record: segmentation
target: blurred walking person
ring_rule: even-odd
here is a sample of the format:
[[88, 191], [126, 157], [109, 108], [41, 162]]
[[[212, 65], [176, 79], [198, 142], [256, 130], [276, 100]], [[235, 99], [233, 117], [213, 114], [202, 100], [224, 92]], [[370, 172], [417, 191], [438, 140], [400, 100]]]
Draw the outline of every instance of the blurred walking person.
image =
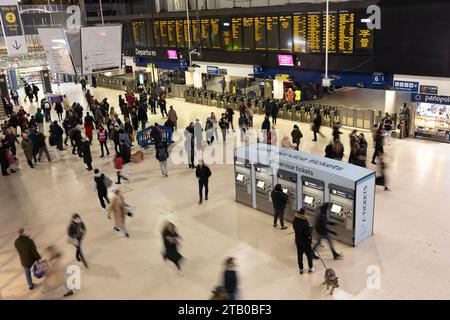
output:
[[208, 186], [209, 178], [211, 175], [211, 171], [209, 167], [205, 164], [203, 160], [200, 160], [200, 162], [196, 169], [196, 176], [198, 180], [199, 186], [199, 204], [202, 204], [203, 200], [203, 187], [205, 190], [205, 200], [208, 200], [208, 196], [209, 190]]
[[308, 262], [308, 272], [311, 273], [313, 272], [313, 262], [312, 239], [312, 227], [310, 223], [308, 218], [305, 213], [305, 209], [301, 208], [295, 215], [293, 221], [293, 226], [295, 234], [295, 240], [297, 251], [297, 255], [299, 271], [300, 274], [303, 274], [304, 270], [303, 263], [303, 254], [305, 254], [307, 258]]
[[15, 241], [15, 247], [19, 255], [22, 267], [24, 268], [25, 275], [29, 290], [32, 290], [36, 287], [32, 280], [31, 272], [30, 270], [35, 262], [40, 260], [41, 257], [37, 250], [34, 241], [28, 236], [30, 235], [25, 234], [25, 230], [22, 228], [18, 230], [19, 236]]
[[98, 169], [94, 169], [94, 180], [95, 188], [97, 192], [98, 198], [100, 202], [102, 209], [106, 211], [106, 208], [105, 199], [108, 204], [110, 203], [108, 196], [108, 188], [111, 187], [112, 183], [111, 179], [110, 179], [102, 173]]
[[125, 215], [132, 216], [131, 212], [126, 212], [128, 206], [125, 202], [123, 195], [120, 189], [114, 191], [115, 195], [110, 204], [109, 209], [108, 218], [111, 219], [111, 213], [113, 214], [114, 222], [114, 226], [113, 230], [117, 231], [121, 231], [124, 233], [125, 237], [130, 238], [129, 234], [125, 226]]
[[329, 203], [325, 203], [320, 207], [318, 209], [319, 213], [317, 219], [315, 229], [318, 235], [318, 239], [316, 243], [313, 248], [313, 256], [315, 260], [320, 258], [314, 254], [318, 246], [320, 246], [322, 239], [326, 239], [328, 242], [334, 258], [335, 260], [341, 257], [334, 248], [332, 240], [330, 234], [336, 235], [336, 233], [328, 228], [329, 225], [335, 225], [335, 223], [328, 220], [327, 211], [328, 211]]
[[78, 213], [76, 213], [72, 216], [72, 220], [70, 224], [68, 229], [68, 233], [69, 239], [71, 244], [75, 246], [76, 250], [75, 256], [77, 261], [81, 261], [87, 269], [88, 265], [85, 259], [81, 249], [81, 243], [86, 233], [86, 228], [84, 223]]
[[176, 230], [174, 224], [169, 221], [163, 229], [162, 234], [163, 242], [165, 251], [163, 253], [163, 257], [164, 261], [168, 260], [172, 262], [176, 265], [179, 275], [182, 275], [182, 272], [180, 263], [183, 258], [183, 256], [179, 253], [178, 248], [180, 237]]
[[390, 191], [392, 190], [387, 187], [387, 180], [385, 171], [386, 169], [386, 165], [384, 159], [384, 155], [382, 152], [379, 157], [378, 170], [380, 174], [376, 178], [376, 185], [382, 186], [384, 187], [384, 191]]
[[224, 286], [226, 291], [228, 295], [228, 300], [236, 300], [236, 294], [238, 290], [238, 281], [235, 261], [233, 257], [230, 257], [226, 259], [225, 263], [224, 282]]

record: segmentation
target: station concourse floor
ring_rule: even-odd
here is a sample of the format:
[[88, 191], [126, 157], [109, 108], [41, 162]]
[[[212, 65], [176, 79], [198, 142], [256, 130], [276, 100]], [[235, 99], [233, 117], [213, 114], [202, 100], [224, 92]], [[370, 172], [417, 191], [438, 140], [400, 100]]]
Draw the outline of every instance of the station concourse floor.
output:
[[[64, 252], [64, 265], [76, 264], [81, 266], [81, 288], [70, 299], [209, 299], [212, 288], [221, 283], [224, 259], [230, 255], [237, 258], [240, 291], [238, 298], [245, 299], [450, 299], [450, 254], [448, 247], [450, 240], [450, 145], [412, 138], [404, 140], [392, 139], [392, 146], [386, 146], [390, 193], [378, 187], [376, 194], [374, 235], [359, 246], [354, 248], [335, 242], [336, 250], [343, 255], [343, 260], [333, 261], [327, 242], [320, 250], [326, 264], [334, 269], [339, 277], [340, 286], [331, 297], [323, 285], [324, 266], [315, 260], [315, 273], [299, 275], [292, 226], [285, 230], [273, 229], [271, 216], [235, 202], [233, 165], [211, 165], [212, 175], [210, 182], [210, 199], [199, 206], [195, 173], [184, 165], [177, 166], [169, 161], [169, 178], [162, 178], [153, 149], [145, 150], [145, 161], [132, 165], [130, 182], [122, 185], [126, 201], [135, 206], [135, 217], [126, 220], [131, 238], [127, 239], [121, 234], [112, 230], [112, 223], [101, 209], [93, 185], [93, 172], [87, 172], [81, 160], [66, 149], [50, 164], [44, 159], [35, 170], [27, 167], [22, 150], [17, 146], [22, 169], [14, 175], [0, 178], [0, 299], [58, 299], [65, 291], [64, 287], [44, 294], [41, 286], [29, 292], [14, 244], [18, 229], [23, 226], [34, 240], [41, 254], [47, 246], [54, 245]], [[182, 237], [181, 250], [184, 257], [184, 276], [178, 276], [174, 265], [162, 259], [161, 227], [166, 220], [173, 221]], [[189, 122], [199, 118], [204, 127], [206, 117], [213, 111], [219, 119], [222, 109], [187, 103], [179, 99], [169, 99], [167, 106], [173, 105], [178, 114], [178, 127], [184, 129]], [[68, 244], [66, 233], [71, 216], [75, 211], [81, 215], [88, 230], [82, 247], [90, 268], [86, 270], [75, 259], [75, 248]], [[331, 129], [323, 127], [322, 131], [327, 137], [314, 144], [309, 124], [298, 123], [304, 135], [300, 150], [321, 155], [331, 136]], [[96, 140], [92, 149], [93, 164], [114, 180], [113, 155], [101, 159]], [[118, 109], [118, 95], [123, 92], [94, 87], [91, 91], [98, 100], [107, 97], [110, 104]], [[77, 100], [85, 107], [84, 96], [79, 85], [65, 84], [60, 89], [72, 101]], [[290, 134], [294, 122], [278, 119], [277, 130]], [[344, 129], [343, 141], [347, 162], [349, 129]], [[149, 115], [151, 123], [162, 122], [159, 115]], [[261, 128], [262, 116], [255, 116], [255, 128]], [[34, 114], [36, 106], [24, 103], [25, 108]], [[380, 272], [378, 288], [373, 272]], [[365, 135], [371, 146], [371, 135], [368, 131]], [[369, 147], [368, 164], [373, 153]]]

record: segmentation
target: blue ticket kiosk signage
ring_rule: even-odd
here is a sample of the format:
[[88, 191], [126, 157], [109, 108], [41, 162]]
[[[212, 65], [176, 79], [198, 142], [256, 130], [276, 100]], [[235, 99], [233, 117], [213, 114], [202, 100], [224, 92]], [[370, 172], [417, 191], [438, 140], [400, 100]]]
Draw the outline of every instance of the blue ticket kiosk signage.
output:
[[[257, 196], [257, 190], [258, 180], [262, 187], [262, 181], [267, 184], [271, 181], [281, 184], [284, 190], [290, 197], [287, 209], [289, 213], [285, 215], [288, 220], [292, 220], [294, 211], [302, 207], [306, 210], [314, 226], [319, 207], [328, 202], [327, 212], [328, 218], [335, 224], [330, 228], [337, 233], [335, 239], [349, 245], [356, 246], [373, 234], [375, 194], [375, 172], [361, 167], [303, 152], [262, 144], [250, 144], [235, 149], [235, 173], [243, 172], [241, 163], [245, 163], [245, 174], [246, 188], [240, 188], [236, 182], [236, 199], [240, 202], [262, 211], [273, 214], [266, 204], [262, 205]], [[262, 178], [261, 170], [267, 176], [272, 175], [268, 179]], [[246, 201], [241, 201], [244, 189], [246, 194]]]

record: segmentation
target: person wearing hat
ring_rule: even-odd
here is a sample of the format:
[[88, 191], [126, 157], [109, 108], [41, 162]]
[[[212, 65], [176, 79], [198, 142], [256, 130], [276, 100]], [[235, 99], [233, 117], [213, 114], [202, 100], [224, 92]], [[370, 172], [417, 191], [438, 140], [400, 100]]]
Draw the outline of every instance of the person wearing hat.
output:
[[313, 262], [312, 241], [312, 237], [311, 235], [312, 231], [312, 227], [310, 223], [308, 218], [305, 213], [305, 209], [301, 208], [295, 215], [293, 222], [293, 226], [295, 234], [295, 241], [297, 249], [297, 253], [299, 272], [301, 274], [303, 274], [303, 254], [305, 254], [307, 258], [308, 262], [308, 272], [311, 273], [313, 272]]
[[18, 252], [20, 258], [21, 264], [24, 269], [25, 275], [29, 289], [32, 290], [35, 288], [35, 284], [32, 281], [31, 271], [30, 270], [35, 262], [40, 260], [41, 257], [37, 250], [34, 241], [28, 236], [30, 235], [25, 234], [25, 230], [22, 228], [18, 230], [19, 236], [15, 242], [15, 247]]

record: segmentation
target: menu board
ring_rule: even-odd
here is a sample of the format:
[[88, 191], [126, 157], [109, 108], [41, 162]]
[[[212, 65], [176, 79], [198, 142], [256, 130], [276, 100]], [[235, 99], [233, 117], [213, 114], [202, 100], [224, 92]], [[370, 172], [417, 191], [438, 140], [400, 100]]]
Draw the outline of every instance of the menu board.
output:
[[231, 25], [231, 21], [228, 19], [222, 19], [221, 32], [222, 44], [222, 48], [225, 50], [232, 50], [232, 33], [231, 35], [232, 30]]
[[300, 14], [298, 15], [294, 15], [293, 18], [293, 48], [294, 52], [306, 53], [307, 43], [306, 45], [307, 37], [307, 18], [306, 14]]
[[279, 40], [280, 44], [279, 45], [280, 51], [287, 51], [291, 52], [292, 50], [292, 17], [290, 16], [280, 16], [279, 19]]
[[253, 50], [254, 48], [254, 23], [253, 18], [243, 18], [243, 36], [244, 40], [243, 47], [244, 50]]
[[155, 44], [156, 46], [160, 46], [161, 44], [160, 27], [159, 21], [157, 20], [153, 22], [153, 33], [155, 41]]
[[184, 20], [176, 20], [175, 25], [177, 47], [182, 48], [186, 47], [185, 46], [184, 27]]
[[174, 20], [171, 20], [167, 21], [167, 27], [168, 45], [170, 47], [176, 47], [176, 43], [175, 26], [175, 22]]
[[308, 26], [307, 49], [307, 53], [321, 53], [322, 24], [321, 13], [319, 12], [317, 13], [308, 13]]
[[278, 38], [279, 36], [278, 30], [279, 28], [279, 17], [267, 17], [266, 19], [267, 41], [267, 50], [279, 51], [279, 40]]
[[266, 35], [266, 18], [264, 17], [255, 17], [254, 19], [255, 33], [254, 31], [255, 41], [255, 49], [258, 50], [266, 50], [267, 48]]
[[210, 19], [211, 33], [211, 48], [215, 49], [219, 49], [221, 48], [220, 35], [220, 20], [218, 19]]
[[233, 50], [242, 50], [243, 46], [243, 42], [242, 25], [242, 18], [233, 18], [232, 21], [232, 32], [233, 46]]
[[167, 47], [168, 45], [167, 25], [167, 21], [165, 20], [161, 20], [160, 23], [160, 30], [161, 40], [161, 44], [163, 47]]
[[191, 20], [192, 35], [191, 33], [191, 35], [194, 46], [195, 45], [199, 44], [199, 36], [200, 32], [198, 22], [198, 20]]
[[339, 19], [338, 23], [339, 27], [339, 40], [338, 49], [339, 53], [348, 54], [352, 54], [354, 51], [354, 34], [355, 30], [354, 26], [355, 18], [355, 14], [351, 12], [339, 12]]
[[209, 19], [202, 19], [201, 22], [201, 28], [202, 46], [204, 48], [211, 48], [210, 31], [210, 23]]
[[[337, 53], [337, 17], [338, 19], [337, 13], [334, 12], [330, 12], [328, 16], [329, 16], [329, 20], [328, 29], [329, 33], [328, 37], [328, 52], [331, 53]], [[327, 51], [326, 50], [326, 14], [322, 14], [323, 21], [322, 28], [323, 29], [322, 36], [323, 37], [322, 46], [323, 52]]]
[[184, 20], [184, 30], [185, 44], [189, 49], [189, 42], [191, 47], [192, 47], [192, 33], [189, 33], [191, 21], [188, 25], [188, 21], [186, 20]]

